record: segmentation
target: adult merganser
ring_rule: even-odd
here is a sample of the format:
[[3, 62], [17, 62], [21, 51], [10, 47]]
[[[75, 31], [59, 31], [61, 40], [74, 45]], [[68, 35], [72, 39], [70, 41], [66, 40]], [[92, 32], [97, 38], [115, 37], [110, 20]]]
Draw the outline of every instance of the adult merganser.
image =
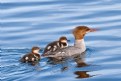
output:
[[40, 58], [41, 58], [39, 54], [40, 48], [38, 47], [33, 47], [31, 50], [31, 52], [23, 56], [20, 60], [21, 62], [26, 63], [31, 63], [33, 65], [38, 62], [39, 62]]
[[80, 54], [84, 52], [85, 52], [86, 48], [84, 40], [84, 36], [88, 33], [90, 32], [94, 32], [95, 30], [96, 29], [92, 29], [86, 26], [80, 26], [76, 27], [73, 31], [73, 34], [75, 38], [75, 42], [74, 46], [71, 46], [61, 49], [58, 50], [50, 53], [51, 54], [45, 57], [66, 57]]
[[46, 56], [47, 55], [51, 52], [53, 52], [60, 49], [67, 47], [68, 47], [68, 41], [70, 40], [66, 40], [68, 39], [64, 36], [63, 36], [61, 37], [60, 37], [58, 41], [55, 41], [50, 43], [45, 47], [44, 52], [42, 55], [42, 56]]

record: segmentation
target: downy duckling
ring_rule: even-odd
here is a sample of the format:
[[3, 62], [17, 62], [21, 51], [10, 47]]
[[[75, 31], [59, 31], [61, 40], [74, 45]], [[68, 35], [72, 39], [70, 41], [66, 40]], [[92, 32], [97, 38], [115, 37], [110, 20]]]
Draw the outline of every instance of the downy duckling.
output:
[[40, 49], [39, 47], [33, 47], [31, 50], [31, 52], [23, 56], [20, 60], [21, 62], [26, 63], [31, 63], [33, 65], [38, 62], [40, 61], [41, 57], [39, 53]]
[[55, 41], [50, 43], [45, 47], [44, 51], [45, 52], [41, 55], [44, 56], [48, 55], [48, 53], [53, 52], [59, 49], [61, 49], [67, 47], [68, 47], [68, 43], [69, 39], [68, 41], [67, 38], [65, 36], [61, 36], [63, 37], [60, 37], [58, 41]]

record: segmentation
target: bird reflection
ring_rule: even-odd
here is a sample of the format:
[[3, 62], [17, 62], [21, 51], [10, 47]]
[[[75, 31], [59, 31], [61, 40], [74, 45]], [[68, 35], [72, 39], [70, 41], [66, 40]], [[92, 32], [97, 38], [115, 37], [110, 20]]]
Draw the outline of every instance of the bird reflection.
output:
[[61, 68], [61, 72], [68, 70], [68, 60], [66, 58], [60, 59], [50, 58], [52, 59], [49, 58], [47, 62], [47, 64], [56, 65], [56, 64], [60, 64], [61, 66], [60, 70]]
[[71, 59], [75, 61], [77, 65], [75, 66], [80, 67], [84, 67], [89, 65], [84, 62], [85, 54], [86, 52], [81, 53], [83, 54], [77, 54], [73, 56], [69, 57], [60, 57], [63, 59], [50, 58], [52, 59], [49, 58], [47, 62], [47, 63], [52, 65], [61, 64], [62, 68], [61, 66], [61, 71], [63, 71], [68, 70], [69, 66], [68, 68], [68, 64], [70, 60]]
[[73, 73], [77, 75], [76, 79], [77, 78], [86, 78], [93, 77], [87, 73], [89, 72], [87, 71], [77, 71]]
[[86, 52], [81, 53], [83, 54], [77, 54], [77, 55], [73, 57], [74, 61], [77, 63], [77, 67], [84, 67], [89, 65], [84, 62], [85, 58], [85, 56]]
[[61, 72], [68, 70], [68, 66], [63, 67], [61, 68]]

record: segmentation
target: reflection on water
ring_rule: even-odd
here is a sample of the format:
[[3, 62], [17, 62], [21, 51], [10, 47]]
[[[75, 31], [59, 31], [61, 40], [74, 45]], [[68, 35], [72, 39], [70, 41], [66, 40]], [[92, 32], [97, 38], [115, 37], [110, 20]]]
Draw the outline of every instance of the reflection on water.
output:
[[86, 51], [81, 54], [78, 54], [73, 56], [67, 57], [61, 57], [61, 59], [54, 58], [50, 57], [52, 58], [49, 57], [47, 63], [50, 64], [62, 64], [62, 65], [66, 64], [67, 66], [68, 62], [69, 61], [74, 60], [76, 63], [78, 68], [79, 67], [83, 67], [88, 65], [84, 62]]
[[88, 73], [88, 71], [77, 71], [73, 73], [77, 75], [76, 79], [77, 78], [87, 78], [91, 77]]
[[[62, 72], [68, 70], [69, 70], [70, 67], [68, 66], [69, 64], [67, 63], [72, 60], [76, 63], [77, 68], [78, 67], [79, 68], [88, 66], [88, 64], [86, 64], [84, 58], [85, 60], [85, 58], [86, 50], [84, 53], [75, 55], [70, 57], [69, 57], [64, 58], [63, 56], [63, 59], [49, 58], [48, 57], [48, 62], [47, 60], [48, 64], [57, 65], [55, 64], [60, 64], [61, 66], [61, 68], [60, 68]], [[78, 76], [75, 78], [86, 78], [93, 77], [87, 73], [90, 71], [75, 71], [74, 74]], [[70, 60], [70, 59], [71, 59], [71, 60]]]
[[77, 55], [73, 57], [75, 62], [77, 63], [77, 67], [83, 67], [89, 65], [85, 63], [85, 60], [84, 62], [86, 52], [82, 52], [84, 53]]

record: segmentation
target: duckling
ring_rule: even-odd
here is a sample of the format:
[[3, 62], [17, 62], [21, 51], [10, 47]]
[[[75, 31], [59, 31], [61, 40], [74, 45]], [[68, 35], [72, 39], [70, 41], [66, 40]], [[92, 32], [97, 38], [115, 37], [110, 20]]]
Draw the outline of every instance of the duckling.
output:
[[68, 43], [69, 39], [68, 41], [67, 38], [65, 36], [61, 36], [63, 37], [60, 37], [58, 41], [55, 41], [50, 43], [45, 47], [44, 51], [45, 52], [41, 55], [44, 56], [48, 55], [48, 53], [53, 52], [59, 49], [61, 49], [67, 47], [68, 47]]
[[23, 56], [20, 60], [21, 62], [26, 63], [31, 63], [32, 65], [37, 62], [39, 62], [41, 58], [39, 54], [40, 48], [38, 47], [33, 47], [31, 50], [31, 52]]

